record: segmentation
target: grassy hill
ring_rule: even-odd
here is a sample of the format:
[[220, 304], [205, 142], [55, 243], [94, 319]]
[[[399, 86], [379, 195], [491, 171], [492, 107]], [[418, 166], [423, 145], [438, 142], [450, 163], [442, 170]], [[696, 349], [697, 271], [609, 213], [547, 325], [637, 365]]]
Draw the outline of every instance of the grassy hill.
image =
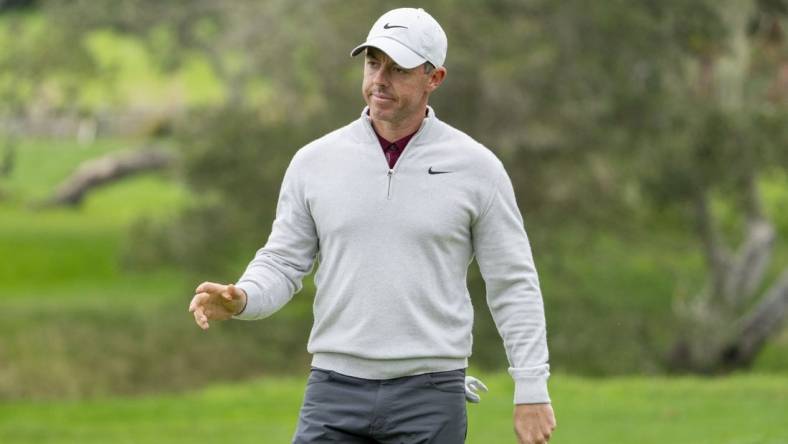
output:
[[[599, 380], [557, 375], [551, 379], [551, 392], [559, 426], [551, 443], [692, 444], [788, 444], [788, 427], [784, 415], [788, 408], [788, 376], [743, 375], [718, 379], [680, 378], [618, 378]], [[82, 402], [30, 402], [0, 403], [0, 442], [19, 444], [30, 443], [225, 443], [286, 443], [291, 439], [302, 397], [304, 380], [297, 377], [278, 378], [264, 377], [245, 384], [218, 385], [177, 396], [152, 396], [98, 399]], [[515, 442], [511, 430], [511, 379], [505, 374], [480, 375], [490, 388], [480, 405], [468, 405], [469, 425], [468, 443], [486, 444]]]
[[[35, 298], [36, 304], [48, 301], [67, 306], [74, 302], [91, 300], [100, 301], [112, 297], [116, 303], [140, 284], [145, 289], [164, 284], [177, 276], [172, 270], [164, 270], [156, 275], [125, 273], [121, 270], [119, 252], [123, 242], [127, 242], [126, 229], [139, 217], [165, 218], [174, 214], [188, 198], [186, 192], [163, 174], [149, 174], [107, 186], [88, 196], [82, 206], [74, 208], [38, 209], [35, 204], [41, 201], [83, 161], [117, 150], [136, 149], [135, 141], [107, 140], [85, 146], [66, 141], [44, 140], [23, 141], [17, 152], [14, 170], [9, 178], [0, 179], [0, 192], [5, 198], [0, 200], [0, 251], [8, 260], [0, 261], [0, 287], [3, 291], [1, 298], [5, 304], [29, 304], [30, 298]], [[138, 295], [149, 295], [151, 291], [138, 291]]]

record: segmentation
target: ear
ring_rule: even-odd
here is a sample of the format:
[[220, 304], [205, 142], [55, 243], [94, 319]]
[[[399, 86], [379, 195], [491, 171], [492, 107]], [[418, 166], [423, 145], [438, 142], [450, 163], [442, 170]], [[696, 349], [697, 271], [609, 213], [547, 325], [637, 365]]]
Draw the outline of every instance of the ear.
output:
[[428, 92], [432, 92], [440, 86], [444, 80], [447, 74], [447, 71], [445, 67], [437, 67], [430, 73], [428, 83]]

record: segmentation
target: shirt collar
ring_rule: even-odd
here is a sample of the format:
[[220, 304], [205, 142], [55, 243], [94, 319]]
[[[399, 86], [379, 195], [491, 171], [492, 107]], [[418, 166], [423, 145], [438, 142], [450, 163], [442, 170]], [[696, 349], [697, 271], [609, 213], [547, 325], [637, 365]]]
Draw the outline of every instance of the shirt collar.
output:
[[403, 151], [407, 144], [418, 131], [418, 129], [412, 133], [404, 137], [393, 142], [387, 140], [380, 135], [376, 131], [375, 133], [382, 148], [385, 149], [389, 148], [392, 145], [394, 145], [398, 151]]
[[[414, 132], [403, 137], [393, 142], [388, 140], [383, 137], [374, 129], [374, 125], [371, 125], [374, 132], [382, 148], [385, 150], [394, 145], [397, 151], [403, 151], [408, 143], [419, 130], [421, 128], [417, 128]], [[425, 111], [425, 118], [428, 118], [430, 116], [431, 108], [427, 107]], [[364, 110], [363, 114], [367, 117], [369, 116], [369, 110], [367, 106]]]
[[[427, 136], [430, 132], [432, 127], [438, 123], [438, 119], [433, 109], [428, 104], [426, 115], [421, 125], [414, 138], [421, 139]], [[368, 116], [369, 109], [365, 106], [358, 121], [364, 129], [363, 131], [370, 142], [378, 140], [369, 115]]]

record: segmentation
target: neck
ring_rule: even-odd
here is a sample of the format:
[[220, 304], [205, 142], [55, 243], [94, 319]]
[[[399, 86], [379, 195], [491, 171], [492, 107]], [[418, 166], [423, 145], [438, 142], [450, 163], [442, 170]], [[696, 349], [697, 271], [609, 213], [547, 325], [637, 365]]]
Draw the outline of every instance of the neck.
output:
[[389, 141], [393, 142], [414, 133], [419, 129], [426, 114], [426, 105], [424, 109], [421, 113], [417, 113], [401, 121], [396, 122], [384, 121], [372, 118], [372, 124], [375, 130], [380, 136]]

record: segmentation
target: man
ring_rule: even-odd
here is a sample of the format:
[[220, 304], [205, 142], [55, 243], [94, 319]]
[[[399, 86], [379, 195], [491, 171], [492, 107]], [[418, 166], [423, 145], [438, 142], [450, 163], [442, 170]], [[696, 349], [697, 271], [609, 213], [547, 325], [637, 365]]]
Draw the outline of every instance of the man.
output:
[[365, 53], [362, 93], [368, 106], [357, 120], [301, 148], [292, 159], [283, 180], [272, 231], [266, 245], [260, 249], [237, 284], [225, 285], [207, 282], [198, 286], [190, 307], [198, 325], [207, 330], [209, 319], [259, 319], [273, 314], [301, 289], [303, 276], [310, 272], [316, 257], [319, 263], [315, 278], [314, 322], [307, 349], [314, 355], [294, 442], [389, 443], [461, 443], [466, 433], [464, 373], [471, 350], [472, 308], [466, 284], [467, 267], [475, 255], [485, 280], [488, 304], [504, 342], [515, 383], [514, 429], [520, 443], [546, 443], [556, 425], [547, 390], [549, 370], [542, 299], [528, 241], [509, 178], [501, 162], [488, 149], [438, 119], [427, 100], [445, 79], [446, 36], [438, 23], [422, 9], [402, 8], [386, 12], [373, 26], [365, 42], [354, 49], [350, 55]]

